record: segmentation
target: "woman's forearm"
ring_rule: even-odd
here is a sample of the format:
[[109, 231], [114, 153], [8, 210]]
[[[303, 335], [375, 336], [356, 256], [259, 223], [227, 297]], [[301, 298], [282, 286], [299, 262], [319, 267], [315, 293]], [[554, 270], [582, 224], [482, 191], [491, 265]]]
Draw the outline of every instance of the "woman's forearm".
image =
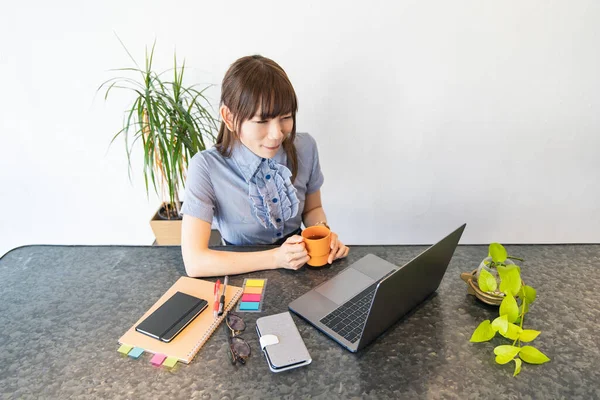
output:
[[267, 270], [277, 268], [275, 261], [274, 253], [277, 249], [276, 248], [262, 251], [248, 252], [238, 252], [222, 251], [209, 249], [197, 250], [192, 253], [187, 254], [183, 254], [185, 264], [186, 272], [190, 277], [206, 277], [230, 275], [241, 274], [261, 270]]
[[306, 227], [315, 225], [319, 222], [326, 222], [327, 220], [323, 207], [319, 206], [303, 214], [303, 222]]

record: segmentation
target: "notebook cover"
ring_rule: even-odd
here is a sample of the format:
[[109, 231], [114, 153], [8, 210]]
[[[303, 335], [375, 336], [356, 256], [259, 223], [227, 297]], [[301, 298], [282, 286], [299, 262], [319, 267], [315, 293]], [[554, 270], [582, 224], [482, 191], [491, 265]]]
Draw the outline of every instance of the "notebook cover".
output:
[[[119, 340], [119, 344], [142, 348], [144, 351], [156, 354], [162, 354], [168, 357], [174, 357], [185, 363], [189, 363], [223, 320], [226, 313], [214, 320], [211, 305], [214, 300], [214, 282], [185, 277], [181, 277]], [[135, 331], [135, 327], [178, 291], [208, 300], [210, 305], [168, 344]], [[242, 295], [242, 287], [227, 285], [225, 299], [225, 311], [231, 310]]]
[[207, 308], [209, 301], [178, 291], [164, 303], [153, 313], [147, 318], [134, 328], [138, 331], [165, 342], [168, 342], [179, 333], [196, 317]]

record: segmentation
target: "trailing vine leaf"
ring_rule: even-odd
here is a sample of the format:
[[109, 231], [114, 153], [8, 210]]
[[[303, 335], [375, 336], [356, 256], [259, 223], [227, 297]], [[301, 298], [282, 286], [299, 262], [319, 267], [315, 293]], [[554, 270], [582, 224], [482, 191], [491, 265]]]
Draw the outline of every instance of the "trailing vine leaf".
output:
[[519, 338], [522, 331], [524, 330], [519, 326], [517, 325], [512, 323], [508, 323], [508, 327], [507, 332], [501, 335], [505, 337], [512, 340], [515, 340]]
[[494, 292], [497, 288], [497, 282], [493, 275], [485, 269], [481, 269], [478, 279], [478, 285], [481, 290], [487, 292]]
[[522, 362], [520, 358], [516, 358], [512, 359], [515, 361], [515, 370], [513, 376], [513, 377], [519, 374], [521, 370], [521, 368]]
[[493, 258], [492, 259], [494, 263], [503, 263], [507, 258], [507, 254], [508, 256], [506, 249], [501, 244], [497, 243], [491, 243], [489, 246], [489, 256]]
[[526, 302], [525, 302], [520, 306], [519, 307], [519, 313], [520, 315], [524, 315], [524, 314], [529, 312], [529, 304]]
[[519, 273], [520, 275], [520, 268], [519, 266], [515, 264], [510, 264], [512, 265], [498, 265], [497, 268], [499, 270], [499, 274], [502, 272], [506, 272], [513, 269], [516, 269]]
[[523, 342], [530, 342], [534, 340], [541, 332], [536, 330], [522, 330], [522, 332], [520, 332], [519, 339]]
[[519, 354], [520, 348], [515, 346], [507, 345], [502, 345], [495, 347], [494, 352], [496, 356], [495, 361], [499, 364], [505, 364], [509, 362], [514, 359], [517, 354]]
[[503, 315], [498, 317], [492, 322], [492, 327], [495, 331], [499, 331], [502, 334], [506, 334], [506, 333], [508, 329], [508, 322], [507, 315]]
[[471, 337], [470, 342], [483, 342], [491, 340], [495, 335], [496, 331], [493, 329], [489, 320], [486, 320], [479, 324], [479, 325], [473, 333]]
[[536, 291], [533, 287], [525, 285], [523, 288], [525, 295], [525, 299], [528, 304], [530, 304], [534, 302], [536, 298]]
[[502, 269], [498, 268], [498, 272], [501, 279], [499, 290], [504, 293], [508, 295], [516, 296], [521, 288], [521, 279], [520, 274], [516, 268]]
[[501, 279], [502, 279], [503, 275], [504, 277], [509, 268], [507, 266], [499, 265], [495, 268], [497, 268], [498, 274], [500, 278]]
[[525, 346], [520, 349], [519, 356], [522, 360], [528, 363], [533, 364], [542, 364], [551, 360], [544, 354], [533, 346]]
[[505, 315], [507, 316], [507, 321], [511, 323], [515, 321], [519, 316], [519, 308], [515, 299], [511, 294], [507, 294], [501, 303], [499, 312], [500, 316]]

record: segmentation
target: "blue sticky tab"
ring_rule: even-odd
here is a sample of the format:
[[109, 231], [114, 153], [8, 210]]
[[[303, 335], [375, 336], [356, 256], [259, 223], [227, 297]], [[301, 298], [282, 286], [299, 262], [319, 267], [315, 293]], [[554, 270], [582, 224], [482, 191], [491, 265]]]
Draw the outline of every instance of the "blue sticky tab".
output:
[[133, 357], [131, 358], [137, 359], [143, 354], [144, 350], [138, 347], [134, 347], [128, 354], [128, 356]]
[[242, 310], [258, 310], [260, 303], [258, 302], [241, 302], [240, 305], [239, 309]]

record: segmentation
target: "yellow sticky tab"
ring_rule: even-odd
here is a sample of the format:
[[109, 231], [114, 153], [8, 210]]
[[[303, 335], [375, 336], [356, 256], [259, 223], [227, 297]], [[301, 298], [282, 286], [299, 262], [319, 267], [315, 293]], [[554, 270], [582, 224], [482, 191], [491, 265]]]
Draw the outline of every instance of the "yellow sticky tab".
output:
[[124, 344], [119, 347], [118, 352], [123, 354], [126, 355], [130, 352], [133, 347]]
[[163, 363], [163, 367], [164, 366], [171, 368], [175, 366], [178, 361], [179, 360], [175, 357], [167, 357]]
[[264, 285], [264, 280], [260, 279], [250, 279], [246, 281], [246, 286], [261, 287]]

